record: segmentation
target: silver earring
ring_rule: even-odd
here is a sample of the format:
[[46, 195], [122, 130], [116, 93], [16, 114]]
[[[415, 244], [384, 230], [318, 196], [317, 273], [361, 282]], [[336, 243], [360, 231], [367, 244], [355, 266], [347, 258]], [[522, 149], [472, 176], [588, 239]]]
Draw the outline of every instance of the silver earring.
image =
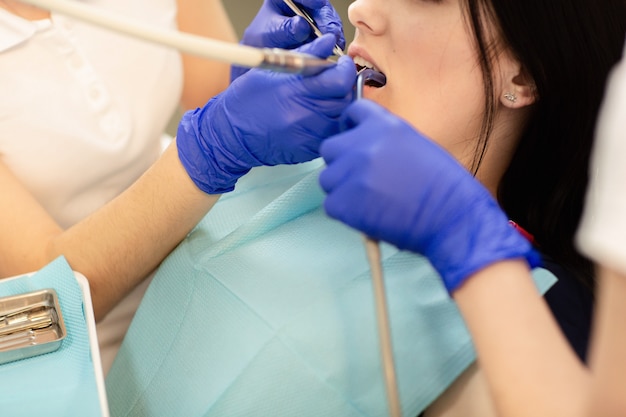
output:
[[510, 101], [510, 102], [515, 103], [517, 99], [516, 95], [512, 93], [508, 92], [507, 91], [504, 95], [504, 98]]

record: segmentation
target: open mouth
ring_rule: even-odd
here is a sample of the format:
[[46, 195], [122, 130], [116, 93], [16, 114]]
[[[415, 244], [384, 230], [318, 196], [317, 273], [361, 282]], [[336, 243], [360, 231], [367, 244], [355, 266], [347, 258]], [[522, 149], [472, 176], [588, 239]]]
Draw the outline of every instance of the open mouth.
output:
[[358, 100], [363, 98], [364, 91], [366, 86], [374, 88], [380, 88], [386, 84], [386, 76], [382, 73], [372, 68], [362, 67], [359, 71], [357, 75], [356, 86], [355, 85], [356, 93], [356, 99]]
[[360, 56], [356, 56], [353, 60], [354, 60], [356, 67], [358, 75], [363, 78], [363, 84], [369, 86], [379, 88], [386, 84], [386, 78], [385, 74], [380, 71], [371, 63]]

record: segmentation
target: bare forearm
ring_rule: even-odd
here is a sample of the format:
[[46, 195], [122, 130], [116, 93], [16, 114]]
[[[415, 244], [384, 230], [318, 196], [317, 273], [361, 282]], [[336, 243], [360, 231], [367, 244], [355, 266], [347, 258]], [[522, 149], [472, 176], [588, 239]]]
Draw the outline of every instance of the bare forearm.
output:
[[601, 416], [605, 417], [622, 416], [626, 415], [626, 399], [624, 395], [626, 388], [626, 326], [623, 321], [626, 316], [626, 274], [606, 268], [600, 268], [599, 275], [598, 308], [594, 321], [594, 331], [590, 355], [590, 360], [593, 376], [590, 407], [588, 414], [589, 417]]
[[73, 269], [83, 273], [90, 281], [96, 317], [102, 317], [131, 289], [152, 271], [176, 245], [180, 242], [217, 200], [218, 196], [207, 195], [198, 189], [189, 178], [179, 161], [175, 143], [167, 149], [163, 157], [133, 185], [117, 198], [97, 212], [53, 239], [50, 246], [51, 257], [65, 255]]
[[506, 417], [527, 416], [574, 417], [583, 415], [588, 397], [590, 375], [569, 346], [545, 303], [536, 290], [525, 263], [520, 261], [505, 261], [488, 267], [472, 276], [454, 295], [474, 340], [480, 365], [483, 369], [499, 415]]

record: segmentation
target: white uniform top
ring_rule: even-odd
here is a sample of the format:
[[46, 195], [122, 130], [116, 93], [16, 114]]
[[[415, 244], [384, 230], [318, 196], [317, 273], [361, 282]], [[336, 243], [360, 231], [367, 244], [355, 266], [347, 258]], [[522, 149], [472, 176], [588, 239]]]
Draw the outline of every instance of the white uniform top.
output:
[[[61, 226], [67, 228], [108, 202], [138, 178], [157, 158], [161, 150], [160, 141], [161, 135], [179, 102], [182, 88], [182, 65], [179, 53], [142, 41], [133, 39], [53, 13], [50, 20], [28, 21], [0, 9], [0, 157]], [[142, 294], [143, 288], [139, 288], [116, 307], [97, 327], [105, 373], [107, 371]], [[176, 0], [93, 0], [93, 5], [131, 16], [162, 27], [175, 28]]]
[[626, 44], [625, 44], [622, 58], [612, 71], [608, 80], [605, 97], [596, 127], [594, 148], [591, 157], [591, 174], [584, 211], [577, 236], [578, 247], [585, 254], [596, 262], [626, 274], [626, 201], [623, 184], [626, 180], [626, 165], [623, 161], [626, 157]]

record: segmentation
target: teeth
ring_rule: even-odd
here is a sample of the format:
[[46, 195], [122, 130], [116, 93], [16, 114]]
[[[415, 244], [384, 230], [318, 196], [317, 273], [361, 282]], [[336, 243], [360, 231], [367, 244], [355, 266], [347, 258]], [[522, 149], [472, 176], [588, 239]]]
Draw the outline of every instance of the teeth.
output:
[[372, 63], [363, 58], [359, 56], [355, 56], [353, 60], [357, 66], [364, 67], [375, 69], [376, 69]]

